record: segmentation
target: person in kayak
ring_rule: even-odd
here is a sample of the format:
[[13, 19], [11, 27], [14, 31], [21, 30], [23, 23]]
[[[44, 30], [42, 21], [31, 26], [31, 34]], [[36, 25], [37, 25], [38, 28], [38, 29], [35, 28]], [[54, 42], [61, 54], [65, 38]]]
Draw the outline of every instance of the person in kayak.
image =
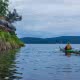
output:
[[69, 42], [68, 42], [66, 46], [65, 45], [65, 50], [71, 50], [72, 48], [72, 47]]
[[69, 42], [68, 42], [64, 49], [65, 49], [65, 55], [69, 57], [71, 56], [71, 53], [70, 52], [66, 52], [66, 50], [72, 50], [72, 47]]

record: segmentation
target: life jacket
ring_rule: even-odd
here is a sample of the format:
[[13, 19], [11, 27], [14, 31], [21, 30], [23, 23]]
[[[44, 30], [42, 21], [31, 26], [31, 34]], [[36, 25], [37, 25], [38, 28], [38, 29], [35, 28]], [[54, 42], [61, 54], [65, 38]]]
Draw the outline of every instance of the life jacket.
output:
[[67, 44], [65, 48], [65, 50], [69, 50], [72, 49], [71, 45], [69, 44]]

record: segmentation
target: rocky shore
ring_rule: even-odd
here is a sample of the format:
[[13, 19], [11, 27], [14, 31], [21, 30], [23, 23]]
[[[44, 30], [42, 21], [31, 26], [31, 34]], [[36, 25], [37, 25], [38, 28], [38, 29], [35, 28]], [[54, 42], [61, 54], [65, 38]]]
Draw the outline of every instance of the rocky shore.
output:
[[3, 18], [0, 17], [0, 51], [3, 51], [13, 49], [19, 48], [25, 45], [24, 44], [21, 40], [20, 42], [20, 40], [17, 36], [15, 32], [16, 30], [16, 29], [13, 25], [13, 24], [7, 21]]
[[13, 49], [19, 48], [25, 45], [24, 44], [21, 40], [20, 42], [20, 40], [17, 36], [15, 32], [16, 31], [16, 27], [12, 24], [16, 21], [21, 21], [22, 19], [22, 17], [18, 15], [17, 11], [16, 10], [15, 8], [13, 12], [7, 12], [9, 13], [4, 16], [0, 16], [0, 51], [3, 51]]

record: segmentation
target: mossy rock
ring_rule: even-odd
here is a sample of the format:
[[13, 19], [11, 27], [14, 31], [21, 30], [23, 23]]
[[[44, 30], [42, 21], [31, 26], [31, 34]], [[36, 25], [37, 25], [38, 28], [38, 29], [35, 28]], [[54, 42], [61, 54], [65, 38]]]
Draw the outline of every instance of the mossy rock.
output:
[[24, 46], [24, 43], [15, 35], [16, 34], [12, 35], [8, 32], [7, 32], [0, 30], [0, 50], [12, 49], [19, 48], [23, 46]]

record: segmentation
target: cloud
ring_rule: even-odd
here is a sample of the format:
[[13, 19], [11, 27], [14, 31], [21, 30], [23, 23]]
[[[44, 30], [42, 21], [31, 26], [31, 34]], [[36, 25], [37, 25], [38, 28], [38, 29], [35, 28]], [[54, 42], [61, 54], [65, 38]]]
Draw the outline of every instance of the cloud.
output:
[[[16, 8], [18, 10], [19, 14], [22, 14], [23, 18], [24, 19], [20, 22], [16, 23], [17, 27], [17, 31], [18, 35], [21, 35], [21, 33], [19, 33], [19, 31], [24, 32], [25, 30], [26, 34], [26, 36], [28, 31], [32, 31], [35, 33], [33, 33], [34, 35], [37, 34], [41, 36], [41, 34], [43, 38], [44, 37], [60, 36], [65, 34], [66, 35], [80, 35], [80, 34], [77, 33], [80, 31], [80, 23], [79, 25], [80, 21], [80, 0], [10, 0], [10, 9], [13, 10], [11, 9]], [[46, 36], [47, 33], [51, 33], [50, 34]], [[42, 33], [40, 34], [36, 33], [38, 32]]]

